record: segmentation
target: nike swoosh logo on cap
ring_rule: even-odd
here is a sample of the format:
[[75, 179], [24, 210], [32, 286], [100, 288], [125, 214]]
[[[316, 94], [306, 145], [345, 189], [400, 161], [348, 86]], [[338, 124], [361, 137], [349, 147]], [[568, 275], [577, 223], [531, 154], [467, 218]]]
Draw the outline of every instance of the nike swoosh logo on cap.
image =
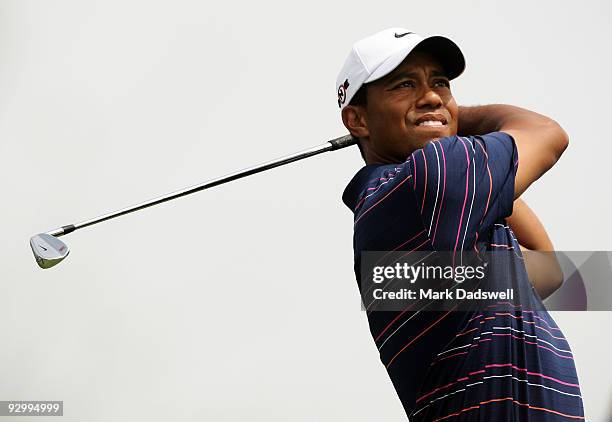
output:
[[412, 32], [407, 32], [402, 34], [395, 33], [395, 38], [400, 38], [406, 35], [414, 33]]

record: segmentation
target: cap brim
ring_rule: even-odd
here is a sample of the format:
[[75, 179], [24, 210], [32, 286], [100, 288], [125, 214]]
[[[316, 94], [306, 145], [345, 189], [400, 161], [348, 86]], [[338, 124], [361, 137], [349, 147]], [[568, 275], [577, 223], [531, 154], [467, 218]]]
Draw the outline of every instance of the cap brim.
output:
[[415, 50], [424, 51], [430, 54], [438, 60], [443, 68], [448, 78], [452, 80], [460, 75], [465, 70], [465, 59], [459, 47], [451, 40], [442, 36], [432, 36], [424, 39], [415, 45], [399, 51], [386, 60], [363, 82], [368, 83], [382, 78], [392, 72], [396, 67], [400, 65], [411, 52]]

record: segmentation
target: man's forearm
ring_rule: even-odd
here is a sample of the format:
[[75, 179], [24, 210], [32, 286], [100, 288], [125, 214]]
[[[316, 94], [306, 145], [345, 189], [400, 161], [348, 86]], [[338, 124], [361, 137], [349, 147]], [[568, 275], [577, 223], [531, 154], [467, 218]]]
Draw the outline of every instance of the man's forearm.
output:
[[506, 219], [512, 229], [520, 245], [530, 250], [549, 251], [553, 251], [554, 247], [550, 238], [543, 224], [531, 208], [521, 199], [516, 199], [513, 205], [513, 212], [511, 216]]
[[553, 245], [544, 226], [536, 215], [523, 200], [519, 199], [514, 202], [513, 214], [507, 220], [523, 250], [524, 261], [529, 278], [542, 299], [549, 296], [560, 287], [563, 281], [563, 274], [555, 253]]
[[459, 136], [480, 135], [501, 130], [505, 128], [521, 128], [540, 124], [544, 125], [554, 121], [547, 117], [535, 112], [522, 108], [510, 105], [500, 104], [493, 104], [489, 105], [467, 106], [459, 106], [458, 129]]
[[499, 110], [504, 107], [499, 105], [486, 105], [482, 106], [459, 106], [458, 125], [458, 136], [482, 135], [488, 133], [497, 131], [499, 126], [500, 120], [504, 117], [502, 111]]

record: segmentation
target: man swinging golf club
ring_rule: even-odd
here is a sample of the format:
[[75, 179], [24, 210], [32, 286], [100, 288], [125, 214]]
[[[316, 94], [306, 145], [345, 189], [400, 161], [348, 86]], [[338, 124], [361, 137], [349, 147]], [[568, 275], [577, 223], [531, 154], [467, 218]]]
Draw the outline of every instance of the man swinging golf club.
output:
[[[506, 219], [513, 213], [513, 204], [528, 187], [554, 165], [567, 146], [569, 137], [555, 121], [526, 109], [505, 105], [459, 107], [452, 95], [449, 81], [460, 75], [466, 66], [462, 52], [451, 40], [438, 36], [425, 38], [403, 28], [390, 28], [356, 42], [351, 50], [336, 80], [337, 99], [344, 125], [359, 142], [360, 151], [367, 165], [357, 172], [344, 191], [343, 200], [354, 214], [354, 246], [356, 279], [361, 282], [360, 263], [363, 251], [478, 251], [513, 250], [517, 258], [512, 264], [513, 286], [532, 303], [541, 304], [541, 298], [556, 287], [537, 285], [540, 295], [529, 282], [516, 236]], [[584, 419], [580, 389], [571, 351], [560, 329], [547, 312], [524, 311], [519, 306], [511, 312], [497, 312], [495, 308], [476, 309], [472, 312], [450, 312], [388, 311], [367, 313], [370, 328], [384, 365], [411, 421], [563, 421]], [[525, 219], [517, 215], [513, 224], [526, 226], [520, 232], [529, 233], [529, 225], [543, 235], [531, 244], [550, 243], [537, 218]], [[520, 203], [522, 216], [526, 205]]]

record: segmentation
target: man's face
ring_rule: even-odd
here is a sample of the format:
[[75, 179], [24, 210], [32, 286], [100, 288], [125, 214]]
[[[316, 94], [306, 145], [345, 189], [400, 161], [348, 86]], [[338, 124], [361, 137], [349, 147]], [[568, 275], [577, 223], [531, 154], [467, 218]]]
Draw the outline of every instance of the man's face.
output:
[[365, 108], [365, 118], [369, 137], [362, 143], [363, 147], [370, 150], [370, 161], [386, 163], [403, 162], [414, 151], [423, 147], [431, 140], [457, 134], [458, 107], [451, 93], [449, 81], [439, 63], [429, 54], [417, 51], [412, 53], [390, 74], [367, 85], [367, 104]]

